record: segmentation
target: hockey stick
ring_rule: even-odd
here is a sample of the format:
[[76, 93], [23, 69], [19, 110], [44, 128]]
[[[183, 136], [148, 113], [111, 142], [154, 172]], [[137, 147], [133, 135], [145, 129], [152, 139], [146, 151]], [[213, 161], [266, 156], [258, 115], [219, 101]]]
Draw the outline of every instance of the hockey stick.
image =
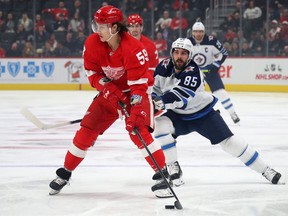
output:
[[80, 123], [82, 120], [83, 119], [78, 119], [76, 120], [63, 122], [52, 124], [46, 124], [41, 121], [26, 107], [22, 107], [22, 110], [21, 108], [20, 112], [27, 120], [31, 122], [37, 127], [40, 129], [44, 130], [54, 128], [60, 127], [72, 124]]
[[[175, 205], [176, 209], [183, 209], [183, 208], [176, 194], [170, 185], [165, 176], [163, 172], [156, 161], [152, 154], [148, 148], [147, 144], [146, 143], [143, 139], [140, 133], [137, 128], [134, 128], [133, 132], [135, 132], [135, 133], [140, 140], [142, 144], [145, 148], [147, 152], [152, 160], [154, 164], [157, 168], [158, 171], [163, 179], [164, 179], [165, 183], [168, 187], [172, 193], [176, 200], [173, 205], [165, 205], [165, 208], [168, 209], [174, 209], [174, 207]], [[119, 104], [121, 107], [126, 117], [128, 117], [130, 116], [125, 107], [125, 104], [120, 101]]]

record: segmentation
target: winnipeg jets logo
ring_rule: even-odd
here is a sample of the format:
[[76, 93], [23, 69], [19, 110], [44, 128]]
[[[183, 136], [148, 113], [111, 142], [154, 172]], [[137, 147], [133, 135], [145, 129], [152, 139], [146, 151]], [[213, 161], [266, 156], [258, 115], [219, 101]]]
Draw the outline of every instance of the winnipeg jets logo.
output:
[[120, 78], [125, 72], [124, 68], [122, 67], [112, 67], [108, 66], [106, 67], [102, 67], [102, 69], [107, 77], [112, 80], [116, 80]]
[[162, 67], [163, 65], [166, 69], [168, 65], [170, 61], [170, 59], [169, 58], [165, 59], [164, 59], [162, 63]]
[[206, 61], [206, 56], [202, 55], [204, 54], [199, 53], [195, 55], [194, 55], [192, 59], [194, 61], [195, 61], [196, 64], [201, 67], [201, 66], [205, 65]]

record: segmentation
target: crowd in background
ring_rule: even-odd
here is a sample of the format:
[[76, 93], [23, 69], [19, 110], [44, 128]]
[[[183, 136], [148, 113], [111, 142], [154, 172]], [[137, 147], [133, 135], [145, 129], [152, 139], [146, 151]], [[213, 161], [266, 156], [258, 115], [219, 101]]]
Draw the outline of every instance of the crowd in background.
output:
[[[87, 37], [91, 33], [90, 23], [92, 19], [88, 14], [89, 9], [93, 14], [97, 9], [104, 5], [110, 4], [119, 8], [124, 11], [127, 16], [134, 13], [140, 14], [144, 21], [143, 34], [149, 37], [154, 41], [159, 53], [160, 57], [169, 56], [169, 50], [172, 42], [180, 36], [186, 37], [186, 33], [198, 18], [205, 23], [205, 10], [211, 6], [210, 0], [118, 0], [104, 1], [98, 0], [94, 1], [86, 0], [43, 0], [39, 1], [29, 0], [0, 0], [0, 57], [81, 57], [84, 43]], [[269, 56], [288, 56], [288, 0], [269, 0], [269, 10], [261, 0], [248, 1], [244, 1], [235, 0], [235, 9], [231, 14], [227, 14], [226, 18], [219, 26], [219, 31], [212, 32], [223, 44], [228, 51], [230, 56], [265, 56], [265, 47], [269, 46]], [[241, 12], [243, 17], [243, 26], [240, 25]], [[151, 11], [153, 7], [153, 17]], [[265, 14], [267, 10], [270, 14]]]

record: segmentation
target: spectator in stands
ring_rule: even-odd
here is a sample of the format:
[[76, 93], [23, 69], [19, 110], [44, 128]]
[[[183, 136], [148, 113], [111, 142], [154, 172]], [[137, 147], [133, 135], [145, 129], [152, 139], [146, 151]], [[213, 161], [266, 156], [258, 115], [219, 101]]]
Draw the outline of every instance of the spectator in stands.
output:
[[43, 27], [42, 29], [46, 30], [46, 23], [44, 19], [43, 20], [40, 14], [36, 14], [35, 17], [35, 29], [37, 32], [39, 28], [42, 27]]
[[19, 46], [22, 49], [23, 48], [25, 44], [28, 39], [28, 33], [25, 31], [24, 26], [24, 25], [20, 23], [20, 25], [19, 23], [16, 31], [17, 37], [16, 35], [17, 40], [18, 41], [16, 41]]
[[7, 32], [14, 33], [15, 31], [16, 25], [14, 19], [13, 13], [11, 12], [10, 11], [7, 15], [7, 19], [5, 27], [5, 32]]
[[75, 0], [74, 3], [74, 7], [70, 9], [72, 10], [68, 12], [70, 13], [69, 14], [73, 15], [72, 16], [76, 14], [74, 13], [78, 13], [80, 17], [84, 19], [85, 21], [87, 18], [87, 14], [88, 16], [87, 9], [87, 8], [85, 4], [84, 5], [84, 1], [82, 2], [79, 0]]
[[237, 42], [241, 48], [241, 44], [242, 46], [243, 42], [247, 42], [247, 39], [244, 37], [242, 29], [241, 31], [240, 29], [237, 33], [237, 38], [235, 38], [234, 37], [233, 42]]
[[281, 56], [288, 56], [288, 45], [284, 46], [284, 47], [281, 53]]
[[54, 55], [57, 57], [69, 57], [71, 54], [70, 50], [66, 47], [65, 46], [64, 47], [62, 43], [58, 41], [56, 49], [54, 51]]
[[16, 42], [13, 42], [11, 46], [7, 51], [6, 53], [6, 57], [21, 57], [22, 55], [22, 51], [21, 49]]
[[[83, 56], [82, 55], [84, 44], [85, 43], [87, 36], [83, 33], [85, 32], [80, 32], [82, 31], [78, 32], [78, 35], [76, 39], [75, 40], [75, 51], [77, 56]], [[78, 52], [78, 55], [77, 54]]]
[[146, 2], [145, 0], [126, 0], [126, 11], [130, 13], [128, 14], [140, 14], [140, 13], [143, 9], [147, 3]]
[[50, 41], [46, 41], [42, 51], [41, 53], [41, 57], [51, 57], [55, 56], [54, 54], [54, 50], [55, 50], [51, 45], [49, 42]]
[[73, 37], [73, 33], [71, 32], [67, 32], [65, 41], [64, 41], [63, 45], [69, 49], [72, 55], [74, 54], [75, 50], [75, 41]]
[[[180, 0], [174, 0], [173, 3], [172, 9], [175, 11], [181, 10], [180, 9]], [[182, 0], [182, 6], [181, 4], [182, 8], [183, 11], [189, 8], [189, 2], [188, 0], [184, 0], [183, 2]]]
[[246, 56], [250, 57], [253, 56], [253, 52], [250, 48], [249, 45], [250, 44], [246, 41], [242, 43], [241, 56]]
[[22, 15], [22, 16], [18, 21], [18, 25], [21, 24], [22, 24], [26, 32], [26, 33], [31, 34], [33, 30], [33, 23], [32, 19], [29, 18], [27, 13], [25, 11]]
[[168, 10], [166, 10], [163, 12], [163, 16], [160, 18], [158, 20], [155, 24], [156, 29], [155, 30], [156, 32], [161, 31], [163, 35], [163, 38], [166, 40], [168, 40], [168, 36], [170, 36], [169, 34], [171, 22], [172, 22], [172, 17], [171, 19], [170, 14]]
[[281, 45], [288, 45], [288, 21], [283, 21], [281, 24], [281, 29], [279, 34], [281, 42]]
[[4, 14], [2, 10], [0, 10], [0, 32], [4, 32], [5, 28], [5, 19]]
[[50, 33], [49, 39], [47, 41], [50, 45], [49, 51], [50, 50], [52, 52], [54, 52], [55, 48], [56, 49], [58, 41], [56, 40], [55, 35], [53, 32], [51, 35]]
[[65, 31], [65, 33], [68, 29], [68, 24], [69, 24], [67, 19], [65, 19], [65, 15], [63, 14], [59, 14], [58, 19], [54, 24], [54, 31], [62, 32]]
[[286, 8], [284, 9], [283, 10], [283, 11], [280, 15], [280, 23], [285, 22], [283, 21], [287, 21], [288, 23], [288, 9]]
[[22, 52], [22, 57], [34, 57], [34, 55], [35, 55], [33, 46], [31, 42], [27, 41], [27, 43], [26, 41]]
[[223, 46], [227, 51], [230, 57], [230, 53], [232, 50], [232, 46], [229, 42], [225, 42], [224, 41]]
[[58, 8], [46, 8], [42, 10], [42, 13], [50, 13], [54, 16], [54, 20], [57, 21], [60, 19], [60, 16], [61, 14], [63, 18], [64, 16], [64, 19], [68, 20], [68, 18], [69, 12], [67, 8], [65, 8], [65, 4], [64, 1], [59, 1]]
[[256, 56], [263, 56], [264, 54], [264, 49], [266, 45], [265, 40], [263, 42], [264, 36], [261, 32], [254, 32], [256, 31], [252, 32], [250, 40], [248, 41], [250, 50], [253, 50], [253, 55]]
[[39, 26], [36, 31], [35, 38], [36, 36], [36, 49], [41, 48], [42, 48], [47, 40], [48, 40], [49, 36], [49, 35], [45, 29], [46, 28], [42, 25], [39, 25]]
[[1, 0], [1, 10], [5, 11], [6, 12], [11, 11], [12, 10], [12, 6], [13, 4], [12, 0]]
[[0, 45], [0, 58], [5, 58], [6, 56], [6, 50], [1, 46], [1, 42]]
[[85, 29], [85, 23], [84, 21], [78, 12], [76, 12], [73, 17], [69, 22], [68, 27], [68, 31], [76, 32], [83, 31], [84, 33]]
[[227, 31], [225, 35], [225, 42], [232, 43], [232, 42], [236, 37], [237, 39], [237, 34], [233, 31], [232, 27], [228, 27]]
[[189, 23], [194, 23], [197, 21], [195, 20], [201, 19], [202, 15], [202, 12], [196, 7], [192, 7], [190, 10], [189, 4], [187, 8], [185, 7], [187, 9], [182, 10], [183, 16], [187, 21], [189, 25]]
[[232, 42], [231, 47], [231, 51], [229, 52], [229, 56], [234, 57], [232, 56], [236, 57], [239, 56], [239, 46], [238, 42], [234, 42], [236, 41]]
[[157, 32], [156, 35], [156, 40], [155, 38], [154, 43], [158, 52], [159, 57], [165, 57], [169, 56], [168, 49], [167, 41], [163, 38], [163, 36], [161, 32]]
[[254, 1], [252, 0], [250, 0], [248, 6], [249, 7], [245, 9], [243, 14], [244, 22], [244, 27], [245, 37], [250, 38], [250, 35], [252, 31], [255, 31], [262, 27], [261, 16], [262, 18], [262, 10], [258, 7], [254, 5]]
[[181, 17], [180, 11], [176, 11], [175, 15], [172, 19], [170, 24], [171, 34], [172, 38], [170, 38], [174, 41], [178, 38], [180, 37], [180, 30], [181, 32], [181, 37], [183, 37], [183, 33], [184, 33], [188, 26], [188, 24], [187, 20], [183, 17]]
[[271, 29], [269, 30], [268, 37], [269, 41], [272, 42], [275, 40], [277, 34], [279, 34], [281, 29], [278, 25], [278, 21], [276, 20], [272, 20], [271, 25]]

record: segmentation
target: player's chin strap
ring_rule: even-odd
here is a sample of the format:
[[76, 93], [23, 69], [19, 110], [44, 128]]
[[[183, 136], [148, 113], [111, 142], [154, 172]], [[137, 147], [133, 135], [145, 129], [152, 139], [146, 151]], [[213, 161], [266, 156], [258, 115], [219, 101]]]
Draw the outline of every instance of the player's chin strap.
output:
[[105, 41], [108, 42], [113, 38], [113, 37], [119, 33], [119, 31], [118, 31], [113, 34], [110, 26], [109, 29], [110, 37]]

